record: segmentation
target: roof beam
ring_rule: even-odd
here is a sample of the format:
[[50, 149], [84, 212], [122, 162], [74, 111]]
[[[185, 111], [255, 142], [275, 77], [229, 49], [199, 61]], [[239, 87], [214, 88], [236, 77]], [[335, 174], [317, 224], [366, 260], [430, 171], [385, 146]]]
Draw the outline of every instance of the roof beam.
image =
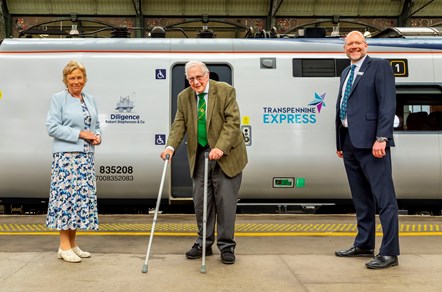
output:
[[398, 18], [398, 27], [406, 27], [410, 26], [410, 19], [409, 17], [411, 13], [412, 8], [414, 4], [414, 1], [412, 0], [405, 0], [403, 4], [401, 13]]
[[425, 4], [421, 7], [409, 15], [410, 19], [411, 17], [412, 16], [427, 6], [433, 2], [435, 1], [433, 0], [431, 0]]
[[271, 28], [275, 26], [276, 20], [275, 20], [277, 12], [284, 1], [285, 0], [271, 0], [270, 2], [267, 19], [266, 26], [266, 30], [270, 30]]
[[139, 16], [141, 13], [141, 6], [142, 8], [141, 4], [142, 6], [141, 0], [132, 0], [132, 1], [136, 15]]
[[402, 11], [398, 19], [398, 26], [401, 27], [409, 27], [411, 23], [411, 20], [412, 16], [427, 6], [434, 2], [434, 0], [429, 1], [413, 12], [411, 12], [414, 5], [414, 1], [412, 0], [405, 0], [403, 6]]
[[144, 0], [132, 0], [132, 1], [136, 15], [135, 20], [135, 27], [139, 28], [143, 28], [142, 30], [139, 29], [135, 30], [135, 37], [140, 38], [142, 38], [144, 34], [144, 23], [144, 19], [142, 11], [143, 4], [142, 1]]
[[10, 22], [10, 17], [8, 9], [6, 0], [1, 0], [0, 3], [0, 40], [1, 40], [7, 37], [8, 34], [10, 34], [10, 29], [8, 26], [8, 25]]

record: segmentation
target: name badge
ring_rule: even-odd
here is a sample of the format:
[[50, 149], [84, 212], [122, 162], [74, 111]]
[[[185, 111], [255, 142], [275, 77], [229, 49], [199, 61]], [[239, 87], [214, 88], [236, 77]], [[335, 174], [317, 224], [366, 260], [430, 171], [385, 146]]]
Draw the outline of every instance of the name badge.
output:
[[356, 74], [360, 76], [364, 75], [364, 72], [360, 72], [360, 71]]

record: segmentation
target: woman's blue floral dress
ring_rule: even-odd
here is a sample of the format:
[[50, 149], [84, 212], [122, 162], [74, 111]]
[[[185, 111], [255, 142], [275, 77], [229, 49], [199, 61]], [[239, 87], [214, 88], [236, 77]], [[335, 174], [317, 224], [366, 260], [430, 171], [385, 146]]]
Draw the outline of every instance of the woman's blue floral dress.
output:
[[[93, 152], [89, 152], [90, 144], [85, 139], [84, 148], [84, 152], [65, 152], [53, 154], [52, 164], [50, 194], [46, 223], [47, 227], [59, 230], [73, 230], [77, 229], [98, 230], [98, 219], [96, 189], [96, 182]], [[89, 130], [91, 124], [91, 120], [89, 112], [84, 102], [82, 102], [82, 109], [85, 119], [85, 126], [84, 130]]]

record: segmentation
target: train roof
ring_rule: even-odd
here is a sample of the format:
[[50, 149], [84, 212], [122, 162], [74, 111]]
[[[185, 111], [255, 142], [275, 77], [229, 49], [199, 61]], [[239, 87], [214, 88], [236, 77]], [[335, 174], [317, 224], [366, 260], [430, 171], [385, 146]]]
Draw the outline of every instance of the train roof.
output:
[[[338, 52], [343, 53], [342, 46], [344, 42], [344, 38], [316, 38], [282, 39], [162, 39], [151, 38], [135, 39], [120, 39], [116, 38], [100, 39], [84, 39], [73, 38], [69, 39], [4, 39], [0, 46], [0, 53], [45, 53], [68, 52], [97, 52], [104, 53], [108, 52], [147, 53], [178, 53], [223, 52], [246, 53], [278, 52], [282, 53], [301, 52], [309, 53], [322, 52]], [[366, 39], [369, 46], [369, 52], [386, 52], [390, 51], [399, 52], [425, 51], [432, 50], [442, 50], [442, 38], [436, 37], [432, 38], [394, 39]]]

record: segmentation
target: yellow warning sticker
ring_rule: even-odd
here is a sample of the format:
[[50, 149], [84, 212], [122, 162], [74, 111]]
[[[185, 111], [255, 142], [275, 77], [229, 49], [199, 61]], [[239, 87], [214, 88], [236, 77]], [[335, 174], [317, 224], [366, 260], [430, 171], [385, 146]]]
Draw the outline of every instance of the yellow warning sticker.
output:
[[242, 119], [242, 124], [245, 125], [249, 125], [250, 123], [250, 117], [248, 116], [243, 116]]

